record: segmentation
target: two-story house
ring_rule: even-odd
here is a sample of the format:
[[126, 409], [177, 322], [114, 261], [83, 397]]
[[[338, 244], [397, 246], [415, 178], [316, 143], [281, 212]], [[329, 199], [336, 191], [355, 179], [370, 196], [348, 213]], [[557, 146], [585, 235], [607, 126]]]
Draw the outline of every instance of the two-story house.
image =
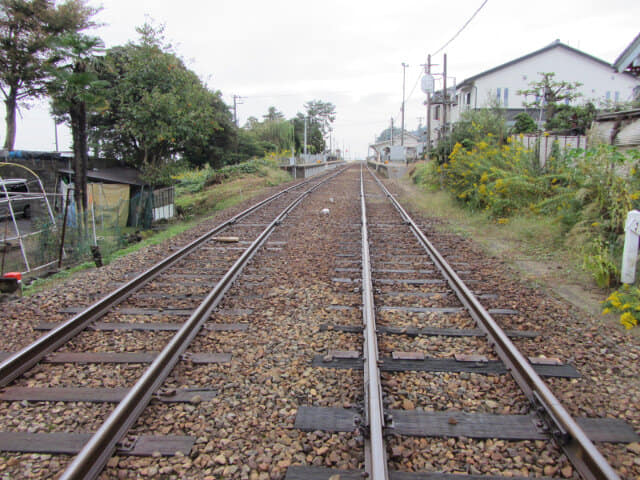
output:
[[[640, 80], [627, 72], [618, 73], [609, 63], [555, 40], [548, 46], [468, 78], [456, 86], [455, 94], [449, 92], [447, 102], [439, 102], [431, 108], [431, 139], [437, 139], [442, 128], [442, 108], [447, 108], [447, 125], [456, 122], [463, 111], [487, 107], [497, 103], [505, 110], [508, 123], [524, 109], [524, 102], [532, 102], [534, 98], [526, 98], [517, 92], [530, 88], [530, 84], [541, 79], [541, 72], [555, 72], [554, 80], [560, 81], [579, 82], [583, 84], [577, 89], [582, 95], [573, 102], [577, 104], [592, 101], [597, 104], [602, 101], [617, 102], [625, 102], [635, 98], [640, 88]], [[535, 120], [540, 122], [544, 122], [544, 112], [530, 112]]]

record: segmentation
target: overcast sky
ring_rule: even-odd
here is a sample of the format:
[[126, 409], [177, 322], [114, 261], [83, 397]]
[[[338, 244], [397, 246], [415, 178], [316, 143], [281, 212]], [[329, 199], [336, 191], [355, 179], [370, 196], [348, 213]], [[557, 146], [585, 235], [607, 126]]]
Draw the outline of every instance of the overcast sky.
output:
[[[174, 45], [177, 52], [210, 88], [221, 91], [226, 102], [232, 105], [232, 94], [245, 97], [237, 108], [241, 125], [250, 115], [260, 118], [272, 104], [289, 118], [302, 111], [304, 103], [314, 98], [336, 104], [337, 116], [334, 126], [335, 143], [348, 149], [347, 157], [363, 158], [375, 135], [387, 127], [392, 116], [399, 127], [402, 96], [402, 61], [410, 64], [406, 71], [406, 129], [415, 129], [424, 116], [423, 95], [417, 82], [428, 54], [436, 51], [455, 34], [482, 4], [483, 0], [436, 1], [432, 0], [365, 1], [359, 0], [214, 0], [105, 0], [101, 2], [90, 0], [90, 4], [104, 7], [96, 19], [105, 25], [92, 32], [103, 38], [107, 47], [138, 39], [135, 27], [144, 23], [147, 16], [166, 27], [165, 35]], [[466, 78], [545, 46], [557, 39], [611, 64], [639, 32], [640, 2], [636, 0], [539, 0], [535, 2], [515, 0], [489, 0], [476, 17], [447, 48], [432, 59], [433, 63], [442, 63], [442, 52], [448, 54], [448, 74], [459, 83]], [[23, 111], [18, 123], [16, 149], [54, 150], [54, 128], [46, 103]], [[59, 128], [60, 149], [71, 149], [70, 135], [65, 128]], [[4, 140], [5, 126], [1, 121], [0, 134]], [[3, 104], [0, 111], [4, 120]]]

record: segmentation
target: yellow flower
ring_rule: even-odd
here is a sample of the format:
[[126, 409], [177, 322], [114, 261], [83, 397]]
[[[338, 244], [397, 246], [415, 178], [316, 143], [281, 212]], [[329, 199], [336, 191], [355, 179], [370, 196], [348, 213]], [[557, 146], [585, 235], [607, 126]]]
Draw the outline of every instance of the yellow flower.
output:
[[508, 218], [501, 218], [499, 219], [498, 220], [498, 224], [506, 224], [510, 221], [509, 220]]
[[487, 182], [488, 178], [488, 176], [487, 172], [483, 172], [483, 173], [480, 179], [480, 182], [484, 183]]
[[609, 314], [611, 311], [611, 309], [609, 308], [605, 308], [602, 312], [603, 315]]
[[637, 325], [637, 320], [631, 313], [627, 312], [621, 315], [620, 320], [622, 324], [626, 329], [630, 329]]
[[593, 227], [597, 227], [600, 226], [600, 223], [598, 222], [594, 222], [590, 225]]

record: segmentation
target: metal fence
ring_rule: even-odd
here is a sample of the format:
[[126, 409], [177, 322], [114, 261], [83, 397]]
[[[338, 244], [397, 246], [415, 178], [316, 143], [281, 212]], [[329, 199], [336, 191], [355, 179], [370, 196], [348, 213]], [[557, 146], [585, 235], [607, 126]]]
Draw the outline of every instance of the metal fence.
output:
[[549, 134], [545, 132], [544, 134], [535, 134], [515, 135], [511, 137], [512, 142], [517, 142], [523, 145], [526, 149], [538, 152], [540, 166], [544, 167], [551, 156], [556, 152], [562, 152], [568, 149], [582, 148], [587, 149], [587, 136], [565, 136]]

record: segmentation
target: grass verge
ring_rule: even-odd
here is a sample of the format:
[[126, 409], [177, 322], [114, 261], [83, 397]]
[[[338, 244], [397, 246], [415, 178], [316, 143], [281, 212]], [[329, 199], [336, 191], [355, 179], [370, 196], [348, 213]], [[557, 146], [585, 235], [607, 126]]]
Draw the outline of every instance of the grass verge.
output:
[[579, 250], [563, 242], [562, 226], [548, 218], [537, 216], [513, 216], [505, 223], [499, 223], [484, 212], [473, 212], [459, 206], [452, 194], [441, 190], [430, 190], [416, 185], [406, 177], [396, 182], [402, 191], [402, 200], [415, 209], [429, 216], [443, 219], [446, 223], [434, 225], [438, 229], [456, 233], [479, 244], [487, 254], [500, 259], [517, 271], [523, 279], [571, 303], [581, 310], [591, 315], [596, 319], [621, 327], [614, 315], [601, 316], [602, 307], [601, 303], [606, 297], [607, 291], [596, 286], [590, 274], [582, 268], [583, 257]]

